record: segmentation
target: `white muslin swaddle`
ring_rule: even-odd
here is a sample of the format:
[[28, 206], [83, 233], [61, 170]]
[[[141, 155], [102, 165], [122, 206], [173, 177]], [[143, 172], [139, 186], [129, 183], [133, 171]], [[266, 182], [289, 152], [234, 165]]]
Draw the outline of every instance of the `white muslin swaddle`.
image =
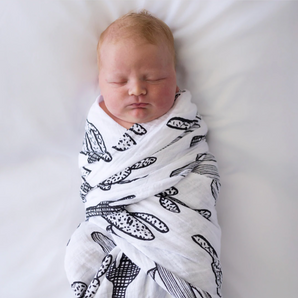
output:
[[65, 265], [68, 278], [75, 293], [75, 297], [151, 298], [178, 297], [221, 297], [222, 273], [219, 260], [221, 231], [218, 224], [215, 206], [220, 187], [219, 177], [216, 160], [209, 150], [206, 140], [207, 126], [198, 113], [196, 105], [191, 102], [191, 94], [186, 90], [177, 92], [175, 103], [171, 110], [160, 118], [147, 123], [135, 124], [128, 130], [122, 127], [109, 117], [99, 106], [100, 96], [92, 106], [87, 117], [83, 148], [79, 156], [79, 163], [82, 174], [81, 196], [86, 207], [86, 221], [79, 226], [72, 236], [67, 247]]

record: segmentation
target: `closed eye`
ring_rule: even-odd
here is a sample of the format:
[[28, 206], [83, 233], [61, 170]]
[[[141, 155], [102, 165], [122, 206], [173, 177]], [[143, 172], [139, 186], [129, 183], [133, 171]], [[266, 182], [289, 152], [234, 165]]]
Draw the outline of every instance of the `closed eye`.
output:
[[166, 78], [155, 78], [157, 79], [153, 78], [155, 79], [151, 78], [147, 78], [146, 81], [149, 82], [158, 82], [163, 80]]
[[119, 85], [123, 85], [127, 83], [127, 81], [114, 81], [112, 82], [108, 82], [111, 84]]

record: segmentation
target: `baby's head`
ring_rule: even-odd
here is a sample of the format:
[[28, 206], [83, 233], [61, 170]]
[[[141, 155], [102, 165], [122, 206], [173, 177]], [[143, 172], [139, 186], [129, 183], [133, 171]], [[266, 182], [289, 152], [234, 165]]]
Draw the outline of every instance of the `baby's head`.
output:
[[100, 104], [104, 111], [122, 126], [128, 128], [135, 123], [141, 123], [148, 122], [157, 118], [168, 112], [173, 105], [176, 91], [177, 91], [176, 80], [174, 39], [171, 31], [165, 23], [158, 19], [152, 16], [147, 11], [143, 11], [139, 13], [129, 13], [118, 19], [109, 26], [101, 35], [98, 43], [97, 56], [98, 54], [99, 84], [104, 101]]
[[175, 64], [175, 53], [174, 40], [173, 35], [170, 29], [164, 22], [148, 13], [146, 10], [144, 10], [138, 13], [129, 13], [119, 18], [112, 23], [104, 30], [100, 36], [97, 47], [97, 57], [98, 67], [100, 70], [101, 54], [101, 48], [104, 41], [108, 41], [116, 43], [118, 41], [126, 39], [137, 40], [141, 40], [145, 41], [150, 44], [157, 45], [161, 45], [165, 46], [168, 50], [173, 59], [173, 63]]

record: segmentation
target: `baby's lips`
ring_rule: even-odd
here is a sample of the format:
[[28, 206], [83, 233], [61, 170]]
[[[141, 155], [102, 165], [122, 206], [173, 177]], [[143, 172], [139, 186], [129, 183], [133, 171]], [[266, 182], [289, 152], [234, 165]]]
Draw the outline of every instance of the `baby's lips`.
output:
[[133, 107], [135, 107], [140, 108], [148, 106], [148, 104], [146, 103], [134, 103], [130, 105]]

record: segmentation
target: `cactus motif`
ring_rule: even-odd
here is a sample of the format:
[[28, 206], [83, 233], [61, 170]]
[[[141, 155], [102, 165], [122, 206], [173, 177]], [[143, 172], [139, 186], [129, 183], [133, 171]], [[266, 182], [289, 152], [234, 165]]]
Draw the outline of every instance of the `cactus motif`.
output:
[[112, 256], [110, 255], [106, 255], [102, 261], [102, 263], [100, 269], [99, 269], [91, 282], [88, 287], [85, 283], [81, 282], [74, 282], [71, 286], [74, 291], [75, 295], [75, 297], [80, 298], [93, 298], [95, 295], [100, 285], [100, 277], [104, 275], [107, 271], [111, 264], [112, 260]]
[[133, 131], [136, 135], [143, 135], [147, 133], [147, 131], [144, 127], [137, 123], [135, 123], [129, 130]]
[[118, 151], [123, 151], [127, 150], [134, 145], [136, 145], [137, 144], [133, 138], [127, 133], [124, 133], [124, 134], [120, 140], [119, 140], [117, 145], [112, 147]]
[[97, 187], [98, 187], [103, 190], [110, 190], [113, 184], [117, 184], [130, 183], [136, 180], [144, 178], [145, 177], [141, 177], [131, 180], [127, 180], [126, 178], [130, 175], [133, 170], [136, 170], [147, 167], [156, 162], [157, 158], [155, 157], [148, 157], [136, 163], [130, 167], [128, 167], [121, 171], [113, 175], [107, 179], [98, 184]]
[[180, 211], [179, 206], [175, 203], [179, 203], [182, 205], [186, 206], [184, 203], [177, 199], [172, 196], [178, 194], [178, 189], [174, 187], [172, 187], [156, 195], [155, 196], [159, 198], [160, 205], [165, 209], [171, 212], [176, 213], [180, 213]]
[[208, 220], [210, 220], [211, 215], [212, 215], [211, 211], [210, 211], [206, 209], [198, 209], [194, 210], [196, 211], [201, 215]]
[[113, 240], [110, 239], [110, 238], [99, 232], [93, 232], [91, 235], [92, 239], [98, 244], [100, 245], [104, 253], [108, 254], [116, 245]]
[[193, 235], [192, 238], [195, 243], [196, 243], [209, 254], [212, 259], [211, 267], [213, 271], [215, 276], [215, 280], [217, 287], [217, 294], [221, 297], [222, 274], [222, 273], [220, 261], [217, 254], [215, 250], [212, 246], [208, 241], [208, 240], [201, 235]]
[[112, 262], [112, 256], [110, 255], [106, 255], [102, 261], [101, 267], [100, 268], [91, 282], [88, 287], [85, 294], [84, 298], [93, 298], [95, 295], [100, 285], [100, 277], [102, 277], [106, 273], [110, 266]]
[[157, 158], [155, 157], [148, 157], [136, 163], [130, 167], [128, 167], [121, 171], [113, 175], [107, 179], [103, 181], [97, 185], [93, 187], [86, 181], [86, 177], [88, 176], [91, 171], [84, 167], [82, 169], [82, 181], [83, 179], [80, 189], [80, 195], [83, 202], [85, 203], [88, 192], [95, 188], [99, 187], [101, 189], [106, 191], [111, 189], [112, 185], [117, 184], [121, 184], [130, 183], [132, 182], [146, 177], [146, 176], [133, 179], [130, 180], [126, 178], [131, 174], [133, 170], [137, 170], [142, 168], [147, 167], [156, 162]]
[[188, 130], [191, 128], [199, 128], [200, 126], [198, 121], [202, 119], [200, 117], [196, 116], [196, 119], [191, 120], [189, 119], [178, 117], [174, 117], [170, 119], [167, 123], [167, 126], [174, 129], [183, 130]]
[[136, 212], [128, 212], [124, 206], [113, 206], [109, 205], [114, 201], [102, 201], [98, 205], [86, 208], [86, 215], [87, 219], [93, 216], [100, 216], [106, 220], [110, 225], [106, 229], [112, 233], [117, 234], [115, 230], [118, 230], [132, 237], [136, 238], [140, 240], [153, 240], [155, 237], [151, 231], [142, 221], [146, 222], [153, 227], [159, 232], [163, 233], [167, 233], [169, 230], [166, 224], [155, 216], [151, 214]]
[[171, 272], [169, 271], [165, 268], [157, 264], [156, 263], [156, 267], [149, 270], [147, 273], [150, 276], [155, 280], [156, 280], [156, 275], [158, 274], [169, 294], [170, 293], [173, 297], [178, 298], [195, 298], [197, 297], [194, 291], [199, 292], [198, 290], [189, 283], [175, 275]]
[[206, 135], [197, 135], [199, 136], [194, 136], [191, 141], [190, 146], [191, 147], [195, 146], [196, 145], [201, 142], [201, 141], [206, 140]]
[[124, 254], [122, 256], [118, 267], [116, 267], [116, 261], [113, 262], [108, 271], [106, 274], [106, 278], [113, 283], [113, 289], [112, 298], [126, 298], [125, 294], [128, 286], [136, 277], [139, 273], [140, 272], [140, 268], [136, 265]]
[[105, 162], [109, 162], [113, 159], [111, 155], [107, 150], [103, 139], [102, 136], [98, 130], [92, 123], [87, 120], [86, 119], [85, 133], [85, 137], [83, 143], [83, 147], [81, 153], [88, 156], [87, 160], [89, 164], [90, 163], [93, 163], [100, 160], [104, 160]]
[[113, 148], [118, 151], [125, 151], [137, 144], [136, 142], [128, 132], [131, 131], [135, 134], [138, 135], [143, 135], [147, 133], [146, 129], [142, 126], [139, 124], [135, 123], [128, 131], [123, 134], [123, 135], [119, 140], [117, 145], [112, 147]]
[[[166, 125], [170, 128], [174, 129], [183, 130], [183, 133], [177, 137], [167, 145], [156, 152], [156, 153], [161, 151], [167, 148], [182, 139], [188, 134], [193, 132], [196, 129], [200, 127], [199, 123], [201, 119], [198, 115], [194, 120], [191, 120], [179, 117], [174, 117], [169, 120]], [[192, 145], [196, 145], [192, 141]], [[190, 146], [191, 148], [191, 143]]]
[[73, 282], [71, 285], [71, 287], [74, 292], [76, 298], [84, 298], [85, 292], [86, 294], [87, 286], [85, 283], [77, 281], [78, 282]]
[[81, 172], [82, 183], [80, 189], [80, 195], [83, 202], [84, 203], [86, 202], [86, 198], [85, 198], [89, 191], [93, 189], [90, 185], [86, 180], [86, 179], [91, 172], [92, 171], [86, 168], [87, 167], [82, 167]]
[[219, 178], [218, 170], [216, 164], [216, 160], [214, 156], [210, 153], [202, 153], [204, 154], [199, 154], [197, 155], [196, 160], [198, 163], [196, 167], [194, 168], [192, 172], [209, 177], [209, 178], [219, 180], [220, 176]]
[[214, 178], [211, 184], [211, 191], [213, 196], [215, 200], [216, 201], [218, 197], [220, 189], [221, 184], [220, 184], [219, 180], [215, 179]]
[[178, 175], [181, 175], [185, 177], [191, 172], [201, 175], [204, 175], [210, 178], [219, 180], [219, 176], [216, 164], [216, 161], [214, 157], [211, 153], [205, 153], [201, 154], [198, 154], [195, 161], [192, 162], [187, 165], [177, 169], [173, 171], [170, 175], [170, 177]]
[[88, 182], [84, 181], [83, 182], [81, 185], [80, 190], [80, 196], [81, 198], [83, 203], [87, 202], [86, 201], [86, 196], [90, 190], [91, 191], [93, 189]]
[[[192, 208], [191, 208], [183, 202], [173, 197], [173, 195], [177, 195], [179, 193], [177, 188], [173, 187], [170, 188], [154, 196], [159, 197], [159, 199], [160, 205], [167, 210], [174, 213], [180, 213], [180, 209], [178, 205], [179, 204], [185, 207], [192, 209]], [[208, 220], [211, 216], [211, 212], [209, 210], [205, 209], [193, 209], [193, 210], [197, 212], [201, 215]]]

